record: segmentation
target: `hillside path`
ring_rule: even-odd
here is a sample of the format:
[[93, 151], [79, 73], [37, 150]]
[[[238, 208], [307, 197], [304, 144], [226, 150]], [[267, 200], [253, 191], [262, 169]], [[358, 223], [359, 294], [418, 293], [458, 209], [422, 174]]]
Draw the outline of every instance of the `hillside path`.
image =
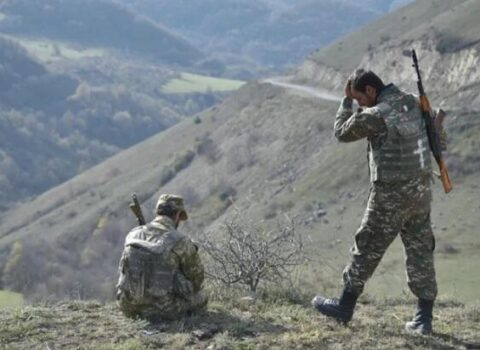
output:
[[286, 82], [284, 77], [272, 78], [263, 79], [262, 82], [267, 83], [285, 88], [294, 90], [302, 92], [314, 97], [329, 101], [339, 102], [342, 100], [341, 96], [335, 94], [328, 90], [324, 89], [319, 89], [314, 87], [294, 84]]

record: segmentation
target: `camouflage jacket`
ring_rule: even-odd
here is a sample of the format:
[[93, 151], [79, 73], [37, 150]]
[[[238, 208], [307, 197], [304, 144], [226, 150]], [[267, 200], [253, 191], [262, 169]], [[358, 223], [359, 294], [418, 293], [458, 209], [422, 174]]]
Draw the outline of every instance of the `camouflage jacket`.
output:
[[[431, 172], [430, 161], [430, 153], [428, 149], [425, 129], [419, 108], [413, 95], [405, 94], [394, 85], [390, 83], [379, 93], [375, 106], [368, 108], [360, 108], [354, 113], [352, 109], [353, 101], [345, 96], [337, 113], [334, 129], [335, 137], [342, 142], [350, 142], [366, 138], [369, 142], [369, 160], [371, 181], [382, 180], [403, 180]], [[407, 142], [408, 138], [415, 141], [415, 147], [418, 140], [423, 146], [418, 148], [424, 152], [420, 158], [425, 159], [425, 167], [422, 163], [422, 169], [415, 169], [413, 151], [418, 152], [407, 143], [397, 146], [398, 150], [393, 145], [398, 144], [399, 140], [394, 139], [398, 133], [407, 135], [402, 142]], [[385, 153], [386, 162], [379, 162], [379, 153]], [[442, 127], [440, 133], [443, 145], [445, 142], [445, 133]], [[395, 155], [404, 151], [408, 152], [396, 161]], [[379, 151], [385, 143], [385, 151]], [[389, 135], [389, 130], [395, 132]], [[390, 154], [386, 149], [391, 149]]]
[[[200, 290], [204, 279], [204, 269], [198, 254], [198, 248], [188, 237], [176, 230], [173, 220], [164, 216], [157, 216], [152, 222], [147, 225], [134, 228], [127, 236], [125, 242], [126, 247], [131, 245], [138, 246], [156, 253], [162, 254], [166, 257], [168, 266], [171, 266], [174, 271], [175, 280], [174, 283], [175, 294], [179, 294], [184, 296], [188, 296]], [[164, 253], [165, 248], [170, 251]], [[123, 265], [121, 260], [120, 265]]]
[[381, 136], [386, 136], [387, 132], [387, 128], [384, 120], [380, 112], [375, 107], [363, 109], [361, 107], [357, 112], [353, 113], [353, 100], [345, 96], [337, 112], [334, 128], [335, 137], [342, 142], [350, 142], [359, 140], [365, 138], [371, 138]]

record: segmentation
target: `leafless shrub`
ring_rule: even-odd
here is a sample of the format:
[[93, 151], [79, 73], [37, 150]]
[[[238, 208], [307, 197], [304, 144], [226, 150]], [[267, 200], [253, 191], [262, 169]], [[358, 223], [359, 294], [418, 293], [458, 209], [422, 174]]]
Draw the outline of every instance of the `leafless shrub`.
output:
[[267, 230], [258, 225], [248, 221], [238, 214], [232, 219], [225, 222], [219, 236], [211, 233], [204, 234], [201, 240], [203, 248], [210, 260], [206, 268], [207, 276], [220, 283], [228, 286], [239, 284], [247, 287], [255, 295], [260, 282], [280, 284], [290, 280], [291, 274], [295, 267], [305, 262], [307, 258], [305, 253], [303, 241], [300, 234], [296, 231], [294, 220], [289, 218], [283, 223], [278, 222], [275, 228], [271, 230]]
[[199, 155], [205, 157], [205, 158], [209, 164], [215, 164], [218, 160], [220, 158], [221, 152], [219, 148], [215, 142], [209, 137], [206, 137], [198, 143], [196, 147], [196, 150]]

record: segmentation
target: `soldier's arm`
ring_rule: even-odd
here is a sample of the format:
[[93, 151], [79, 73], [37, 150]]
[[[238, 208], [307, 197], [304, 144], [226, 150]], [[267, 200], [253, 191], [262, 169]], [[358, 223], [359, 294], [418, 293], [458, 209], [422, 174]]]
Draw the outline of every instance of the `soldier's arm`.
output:
[[188, 239], [182, 239], [177, 243], [173, 249], [173, 252], [177, 255], [179, 264], [179, 268], [184, 275], [192, 284], [194, 293], [195, 292], [199, 291], [204, 280], [204, 268], [199, 256], [197, 247]]
[[356, 141], [361, 139], [375, 136], [386, 132], [387, 130], [385, 122], [382, 116], [386, 109], [386, 106], [376, 106], [353, 113], [353, 100], [345, 96], [337, 112], [334, 128], [335, 137], [341, 142], [349, 142]]
[[126, 260], [126, 254], [124, 250], [121, 257], [121, 258], [119, 262], [118, 271], [119, 275], [119, 279], [117, 283], [116, 288], [118, 288], [122, 286], [124, 281], [125, 275], [124, 277]]

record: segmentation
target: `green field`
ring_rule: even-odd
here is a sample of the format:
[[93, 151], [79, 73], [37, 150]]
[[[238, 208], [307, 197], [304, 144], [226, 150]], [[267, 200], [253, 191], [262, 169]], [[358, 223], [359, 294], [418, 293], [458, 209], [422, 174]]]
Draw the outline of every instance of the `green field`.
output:
[[8, 291], [2, 290], [0, 290], [0, 309], [6, 308], [9, 307], [15, 307], [22, 306], [23, 304], [23, 296], [20, 294]]
[[162, 89], [163, 93], [201, 93], [211, 91], [231, 91], [236, 90], [241, 87], [244, 83], [243, 81], [216, 78], [194, 74], [188, 73], [181, 73], [180, 77], [171, 80], [164, 85]]
[[[57, 61], [61, 59], [66, 59], [73, 60], [94, 57], [101, 57], [105, 55], [106, 50], [102, 48], [84, 48], [64, 42], [43, 39], [41, 40], [7, 36], [8, 38], [17, 42], [27, 50], [31, 55], [36, 57], [43, 62]], [[1, 21], [1, 14], [0, 19]]]

